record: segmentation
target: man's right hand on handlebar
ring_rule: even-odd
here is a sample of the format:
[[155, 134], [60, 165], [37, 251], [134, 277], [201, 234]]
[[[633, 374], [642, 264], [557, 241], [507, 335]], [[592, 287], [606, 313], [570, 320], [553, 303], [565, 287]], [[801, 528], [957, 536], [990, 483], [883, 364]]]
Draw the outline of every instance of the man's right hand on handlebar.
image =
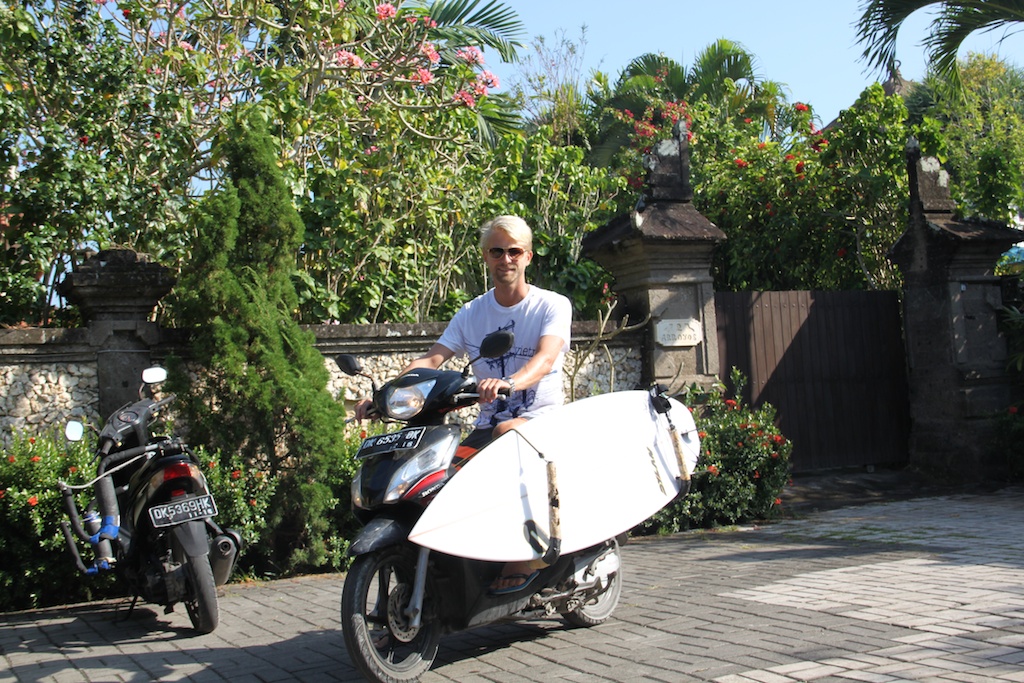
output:
[[371, 399], [362, 399], [354, 406], [355, 419], [361, 423], [364, 419], [379, 420], [381, 416], [374, 406]]

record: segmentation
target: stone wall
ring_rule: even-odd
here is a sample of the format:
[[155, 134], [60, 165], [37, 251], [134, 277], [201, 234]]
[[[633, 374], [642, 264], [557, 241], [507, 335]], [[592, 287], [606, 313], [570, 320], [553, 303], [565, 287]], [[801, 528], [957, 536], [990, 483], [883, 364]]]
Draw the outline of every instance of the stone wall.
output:
[[[0, 446], [7, 446], [14, 432], [21, 429], [39, 433], [53, 427], [60, 428], [72, 417], [99, 424], [99, 383], [96, 358], [100, 350], [91, 345], [89, 330], [17, 329], [0, 331]], [[391, 378], [412, 359], [424, 352], [442, 332], [443, 324], [404, 325], [347, 325], [310, 327], [331, 375], [328, 388], [332, 395], [349, 404], [370, 393], [370, 381], [360, 377], [352, 378], [341, 373], [333, 359], [338, 353], [351, 353], [358, 357], [366, 372], [381, 382]], [[641, 374], [639, 340], [634, 333], [624, 334], [597, 345], [592, 353], [586, 352], [599, 336], [598, 324], [591, 322], [574, 323], [571, 350], [565, 361], [566, 396], [580, 398], [613, 390], [633, 389], [639, 385]], [[188, 355], [181, 333], [161, 330], [160, 341], [151, 352], [157, 363], [171, 353]], [[468, 358], [450, 360], [448, 367], [461, 369]], [[472, 420], [474, 413], [468, 410], [459, 415], [462, 421]], [[136, 383], [138, 378], [125, 378], [125, 382]]]

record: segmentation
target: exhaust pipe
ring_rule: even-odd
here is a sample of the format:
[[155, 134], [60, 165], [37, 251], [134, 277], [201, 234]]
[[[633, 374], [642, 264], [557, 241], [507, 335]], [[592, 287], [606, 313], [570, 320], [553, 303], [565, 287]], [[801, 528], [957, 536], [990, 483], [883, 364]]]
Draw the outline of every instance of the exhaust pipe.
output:
[[242, 543], [240, 535], [235, 530], [225, 529], [222, 534], [210, 540], [210, 551], [209, 556], [215, 584], [219, 586], [225, 584], [231, 576]]

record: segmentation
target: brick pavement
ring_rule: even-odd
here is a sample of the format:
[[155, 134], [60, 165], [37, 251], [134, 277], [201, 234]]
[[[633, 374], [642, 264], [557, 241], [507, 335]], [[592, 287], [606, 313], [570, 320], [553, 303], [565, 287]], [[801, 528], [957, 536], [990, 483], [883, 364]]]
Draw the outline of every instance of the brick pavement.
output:
[[[1024, 527], [1024, 489], [1008, 489], [988, 495], [943, 496], [830, 510], [762, 527], [632, 540], [624, 549], [625, 586], [619, 608], [609, 622], [595, 629], [573, 629], [556, 619], [501, 624], [446, 637], [425, 683], [551, 681], [782, 683], [794, 681], [1024, 681], [1024, 554], [1019, 545]], [[191, 636], [184, 610], [169, 615], [142, 605], [128, 622], [115, 621], [125, 604], [117, 601], [0, 616], [0, 683], [38, 681], [361, 681], [345, 653], [338, 625], [341, 576], [315, 576], [256, 584], [227, 586], [221, 599], [221, 625], [213, 635]]]

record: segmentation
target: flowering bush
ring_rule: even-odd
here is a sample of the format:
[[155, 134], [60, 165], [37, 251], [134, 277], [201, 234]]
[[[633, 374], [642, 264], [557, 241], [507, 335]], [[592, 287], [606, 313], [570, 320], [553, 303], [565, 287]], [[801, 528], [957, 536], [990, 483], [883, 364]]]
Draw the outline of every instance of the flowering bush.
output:
[[[10, 445], [0, 456], [0, 555], [5, 559], [0, 568], [0, 610], [22, 609], [104, 597], [111, 594], [112, 576], [86, 579], [78, 571], [66, 551], [60, 523], [65, 517], [58, 480], [74, 483], [84, 481], [93, 468], [90, 449], [82, 443], [68, 445], [60, 434], [33, 435], [20, 433], [14, 435]], [[81, 494], [78, 501], [80, 507], [87, 502], [87, 495]]]
[[[792, 445], [775, 427], [775, 409], [767, 403], [754, 411], [737, 398], [726, 398], [720, 386], [708, 391], [691, 391], [692, 403], [704, 403], [697, 412], [696, 421], [701, 441], [701, 455], [692, 477], [690, 493], [662, 510], [640, 528], [643, 532], [670, 533], [690, 528], [701, 528], [747, 521], [769, 519], [778, 511], [781, 504], [780, 495], [789, 478], [789, 465]], [[731, 378], [737, 397], [742, 394], [745, 378], [734, 367]]]
[[203, 449], [198, 449], [197, 454], [218, 508], [218, 514], [215, 520], [222, 528], [230, 528], [239, 532], [243, 541], [243, 548], [239, 558], [238, 568], [243, 571], [252, 565], [270, 530], [267, 519], [273, 497], [278, 485], [277, 478], [258, 468], [245, 465], [238, 454], [225, 458], [208, 455]]

